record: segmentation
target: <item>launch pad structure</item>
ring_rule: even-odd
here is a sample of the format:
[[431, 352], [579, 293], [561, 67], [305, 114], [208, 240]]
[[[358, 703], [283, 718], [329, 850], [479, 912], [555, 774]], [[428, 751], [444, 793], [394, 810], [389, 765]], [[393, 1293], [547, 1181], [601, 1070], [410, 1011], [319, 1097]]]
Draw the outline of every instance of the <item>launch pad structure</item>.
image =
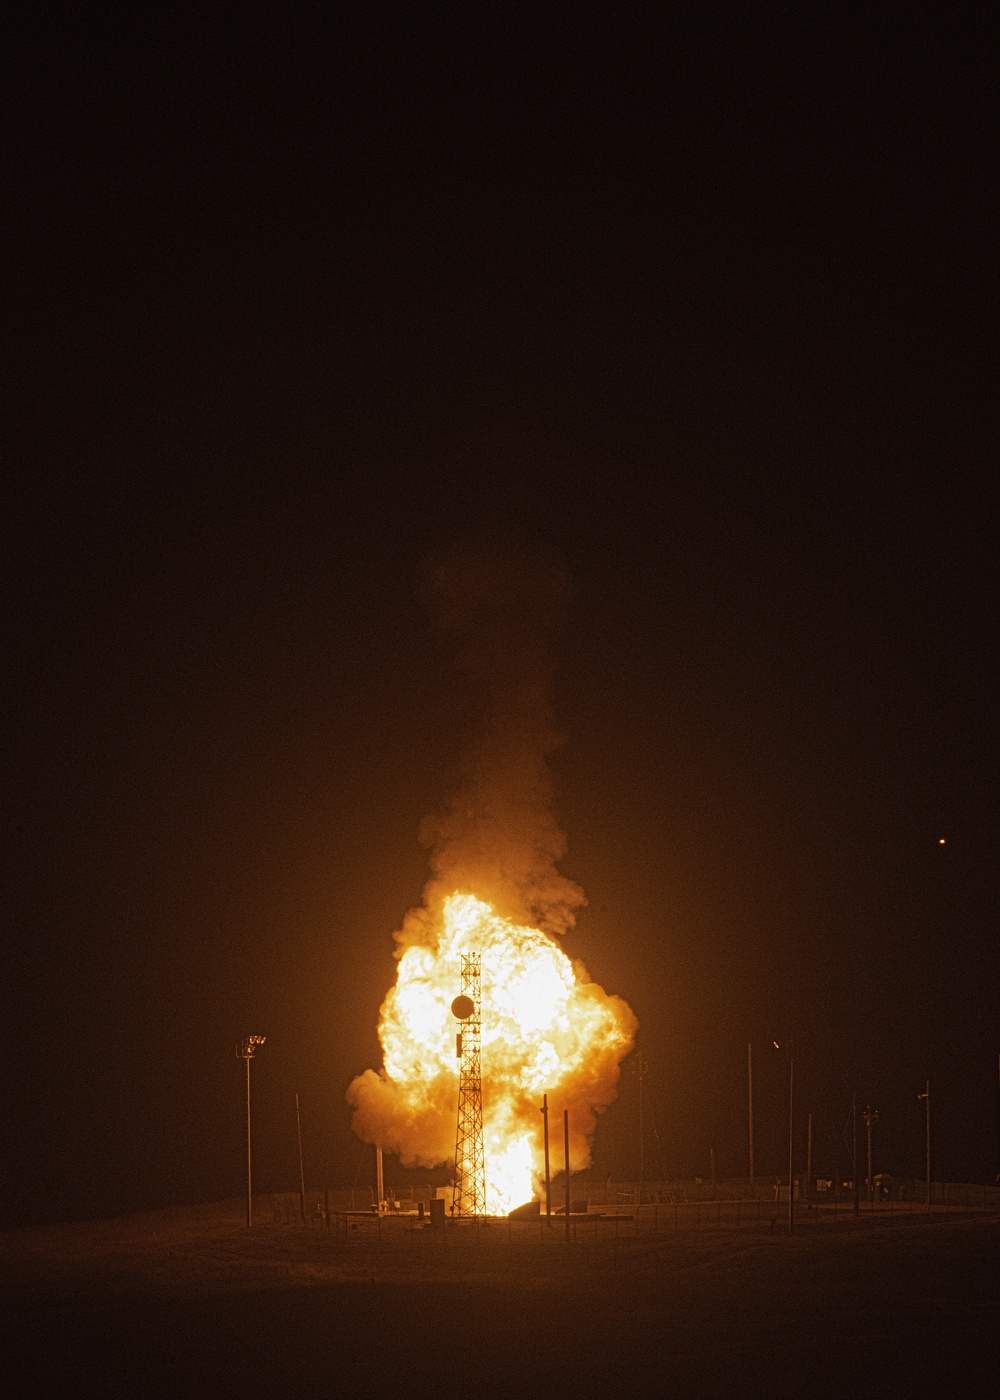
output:
[[463, 1025], [456, 1037], [456, 1050], [460, 1060], [460, 1075], [455, 1157], [455, 1184], [452, 1208], [456, 1217], [480, 1218], [486, 1215], [486, 1188], [482, 1106], [481, 1063], [481, 958], [479, 954], [468, 954], [461, 957], [462, 990], [452, 1005], [453, 1012]]

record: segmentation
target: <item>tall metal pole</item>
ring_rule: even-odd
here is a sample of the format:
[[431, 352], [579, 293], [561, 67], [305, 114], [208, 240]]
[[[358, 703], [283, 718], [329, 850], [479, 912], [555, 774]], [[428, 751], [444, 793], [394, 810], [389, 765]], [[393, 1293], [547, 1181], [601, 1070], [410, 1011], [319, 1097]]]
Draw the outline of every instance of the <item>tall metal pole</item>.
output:
[[752, 1042], [748, 1042], [747, 1050], [748, 1082], [749, 1175], [749, 1183], [751, 1198], [754, 1193], [754, 1140], [753, 1117], [753, 1079]]
[[246, 1071], [247, 1137], [247, 1211], [246, 1222], [249, 1229], [252, 1225], [252, 1196], [251, 1173], [251, 1110], [250, 1077], [251, 1054], [245, 1055]]
[[931, 1155], [931, 1106], [930, 1083], [929, 1078], [926, 1082], [926, 1165], [928, 1196], [928, 1210], [930, 1210], [932, 1202], [932, 1178]]
[[858, 1217], [860, 1210], [859, 1185], [857, 1166], [857, 1132], [856, 1091], [852, 1096], [852, 1140], [853, 1214]]
[[807, 1201], [811, 1201], [813, 1186], [812, 1150], [813, 1138], [813, 1115], [810, 1111], [807, 1116], [807, 1160], [805, 1190], [804, 1194]]
[[565, 1235], [568, 1243], [570, 1236], [570, 1170], [568, 1109], [564, 1109], [564, 1151], [565, 1173]]
[[640, 1048], [638, 1055], [639, 1101], [639, 1174], [637, 1206], [641, 1205], [644, 1173], [643, 1126], [643, 1088], [644, 1066], [643, 1054]]
[[926, 1082], [925, 1092], [917, 1097], [925, 1101], [926, 1113], [925, 1117], [926, 1133], [926, 1187], [927, 1193], [926, 1208], [930, 1212], [932, 1201], [931, 1156], [931, 1123], [930, 1100], [930, 1083], [929, 1078]]
[[874, 1182], [872, 1167], [872, 1127], [878, 1116], [878, 1112], [867, 1105], [864, 1112], [864, 1121], [866, 1126], [867, 1144], [867, 1176], [866, 1183], [869, 1202], [873, 1204], [875, 1199]]
[[300, 1170], [300, 1211], [302, 1222], [305, 1223], [306, 1216], [305, 1205], [304, 1173], [303, 1162], [302, 1143], [299, 1096], [296, 1091], [295, 1099], [299, 1166]]
[[547, 1094], [543, 1094], [543, 1105], [541, 1110], [543, 1117], [544, 1153], [545, 1175], [545, 1202], [546, 1224], [551, 1225], [550, 1167], [548, 1113]]
[[789, 1234], [794, 1232], [794, 1055], [791, 1046], [789, 1052], [789, 1133], [788, 1154], [789, 1168], [788, 1172], [789, 1180], [788, 1228]]
[[251, 1035], [244, 1038], [237, 1048], [237, 1055], [245, 1060], [246, 1066], [247, 1142], [247, 1227], [252, 1226], [252, 1192], [251, 1169], [251, 1105], [250, 1082], [250, 1063], [257, 1047], [265, 1043], [266, 1037]]

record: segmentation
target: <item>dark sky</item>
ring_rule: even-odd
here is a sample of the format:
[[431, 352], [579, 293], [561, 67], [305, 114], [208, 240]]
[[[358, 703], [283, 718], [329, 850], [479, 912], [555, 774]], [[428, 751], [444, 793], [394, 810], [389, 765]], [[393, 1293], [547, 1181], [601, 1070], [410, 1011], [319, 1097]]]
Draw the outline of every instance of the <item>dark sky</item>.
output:
[[[923, 1081], [934, 1083], [936, 1175], [992, 1180], [997, 1151], [995, 298], [988, 22], [971, 7], [928, 28], [918, 15], [744, 20], [708, 6], [689, 27], [643, 27], [624, 11], [544, 29], [494, 11], [396, 17], [347, 4], [276, 22], [58, 8], [13, 27], [7, 40], [4, 310], [10, 404], [4, 415], [5, 810], [2, 1211], [9, 1220], [58, 1218], [241, 1190], [242, 1034], [268, 1035], [255, 1072], [260, 1185], [295, 1185], [294, 1092], [301, 1093], [308, 1177], [343, 1184], [367, 1172], [342, 1095], [351, 1076], [378, 1062], [377, 1010], [394, 976], [391, 937], [428, 875], [416, 829], [447, 797], [456, 761], [454, 677], [415, 586], [427, 554], [485, 529], [558, 553], [576, 585], [571, 621], [557, 640], [559, 719], [568, 740], [553, 764], [569, 873], [591, 899], [565, 948], [638, 1013], [657, 1130], [645, 1158], [673, 1175], [744, 1172], [746, 1043], [758, 1045], [758, 1171], [781, 1171], [785, 1067], [768, 1043], [795, 1037], [802, 1112], [814, 1111], [817, 1170], [844, 1171], [843, 1129], [853, 1091], [877, 1108], [880, 1166], [912, 1175], [923, 1171]], [[628, 1076], [597, 1140], [597, 1169], [627, 1175], [637, 1167], [636, 1080]]]

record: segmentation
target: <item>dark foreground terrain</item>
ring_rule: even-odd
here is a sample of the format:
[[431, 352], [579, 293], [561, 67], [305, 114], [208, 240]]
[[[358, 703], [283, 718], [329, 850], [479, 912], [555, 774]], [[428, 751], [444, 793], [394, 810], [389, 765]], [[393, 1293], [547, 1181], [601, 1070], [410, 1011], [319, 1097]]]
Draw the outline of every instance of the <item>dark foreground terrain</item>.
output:
[[264, 1224], [245, 1230], [236, 1205], [159, 1213], [95, 1224], [8, 1233], [2, 1236], [3, 1352], [0, 1392], [8, 1396], [308, 1397], [370, 1395], [504, 1397], [552, 1396], [971, 1397], [1000, 1395], [1000, 1220], [969, 1214], [805, 1221], [792, 1239], [766, 1225], [637, 1233], [627, 1225], [578, 1231], [575, 1243], [537, 1225], [415, 1230], [402, 1220], [327, 1229]]

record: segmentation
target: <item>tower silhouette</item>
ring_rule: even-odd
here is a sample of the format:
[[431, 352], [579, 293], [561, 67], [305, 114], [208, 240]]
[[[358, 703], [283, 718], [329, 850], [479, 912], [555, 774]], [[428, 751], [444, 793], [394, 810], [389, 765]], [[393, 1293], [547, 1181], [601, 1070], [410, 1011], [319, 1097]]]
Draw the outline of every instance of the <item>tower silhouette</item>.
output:
[[471, 1013], [461, 1018], [463, 1024], [456, 1040], [460, 1056], [460, 1076], [455, 1158], [454, 1212], [456, 1216], [480, 1217], [486, 1214], [486, 1191], [482, 1109], [481, 1065], [481, 959], [479, 954], [468, 954], [461, 957], [462, 994], [472, 1005]]

